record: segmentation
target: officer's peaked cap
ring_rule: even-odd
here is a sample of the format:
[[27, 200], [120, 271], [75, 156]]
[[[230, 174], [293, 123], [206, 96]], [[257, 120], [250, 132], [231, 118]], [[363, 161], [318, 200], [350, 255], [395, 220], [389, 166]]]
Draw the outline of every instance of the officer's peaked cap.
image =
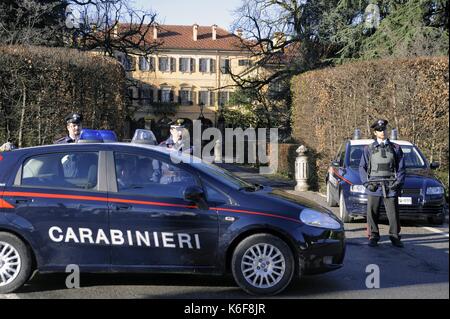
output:
[[378, 120], [374, 122], [371, 126], [372, 129], [385, 129], [387, 127], [388, 121], [384, 119], [378, 119]]
[[80, 124], [83, 120], [83, 118], [81, 114], [77, 113], [70, 113], [70, 114], [66, 116], [65, 120], [67, 124], [72, 123], [76, 124]]

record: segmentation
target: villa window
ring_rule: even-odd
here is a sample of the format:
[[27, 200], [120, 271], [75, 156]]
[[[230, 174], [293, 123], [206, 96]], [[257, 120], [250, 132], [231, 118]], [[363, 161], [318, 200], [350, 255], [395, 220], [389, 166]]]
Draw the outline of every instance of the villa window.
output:
[[182, 105], [193, 105], [193, 92], [191, 88], [184, 88], [180, 90], [179, 91], [179, 103]]
[[199, 72], [208, 73], [215, 73], [215, 68], [216, 68], [214, 59], [204, 58], [200, 58], [199, 61]]
[[139, 69], [142, 71], [154, 71], [154, 57], [139, 57]]
[[220, 65], [221, 73], [224, 74], [230, 74], [230, 59], [221, 59], [220, 61]]
[[173, 102], [173, 91], [169, 88], [164, 88], [158, 91], [158, 101], [162, 103], [169, 103]]
[[195, 72], [195, 59], [191, 58], [179, 58], [179, 71], [182, 72]]
[[221, 91], [223, 92], [219, 92], [219, 106], [227, 106], [229, 103], [229, 99], [230, 95], [228, 91]]
[[209, 91], [200, 91], [199, 94], [199, 105], [205, 105], [203, 106], [209, 105]]
[[159, 60], [159, 71], [164, 72], [169, 72], [170, 68], [169, 67], [169, 58], [167, 57], [160, 57]]

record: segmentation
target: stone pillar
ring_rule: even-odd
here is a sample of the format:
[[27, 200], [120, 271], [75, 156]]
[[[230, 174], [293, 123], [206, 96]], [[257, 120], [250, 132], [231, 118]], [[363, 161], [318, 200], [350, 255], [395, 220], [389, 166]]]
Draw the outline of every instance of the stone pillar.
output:
[[298, 155], [295, 162], [295, 178], [297, 183], [295, 189], [297, 191], [307, 191], [309, 186], [308, 184], [309, 170], [308, 157], [304, 154], [307, 152], [307, 148], [303, 145], [299, 146], [296, 151]]
[[222, 161], [222, 142], [220, 138], [215, 141], [214, 150], [214, 162], [217, 163], [221, 163]]

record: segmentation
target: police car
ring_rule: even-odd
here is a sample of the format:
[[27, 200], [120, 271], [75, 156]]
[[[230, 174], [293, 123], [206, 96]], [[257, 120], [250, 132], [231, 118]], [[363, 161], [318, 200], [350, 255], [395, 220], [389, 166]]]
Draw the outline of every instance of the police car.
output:
[[[303, 275], [327, 272], [342, 267], [345, 250], [343, 223], [328, 210], [310, 201], [279, 190], [249, 184], [221, 168], [180, 152], [142, 143], [100, 143], [102, 138], [92, 132], [90, 137], [82, 137], [78, 143], [31, 147], [0, 153], [0, 294], [14, 291], [26, 283], [33, 271], [46, 272], [64, 272], [68, 264], [77, 264], [82, 272], [161, 272], [223, 274], [231, 272], [238, 285], [250, 294], [271, 295], [281, 292], [293, 279]], [[98, 143], [81, 143], [87, 140]]]
[[[403, 151], [406, 169], [406, 176], [404, 186], [398, 199], [400, 219], [424, 220], [436, 224], [442, 224], [445, 219], [444, 211], [445, 197], [443, 184], [433, 176], [432, 171], [440, 166], [437, 162], [429, 163], [421, 151], [409, 141], [397, 140], [395, 130], [392, 135], [391, 141], [399, 145]], [[330, 207], [339, 206], [339, 214], [342, 221], [349, 222], [356, 216], [366, 216], [367, 198], [365, 187], [362, 185], [359, 174], [359, 166], [364, 147], [373, 143], [374, 139], [359, 139], [360, 134], [357, 130], [354, 139], [345, 142], [339, 149], [329, 168], [326, 176], [327, 194], [327, 202]], [[381, 217], [386, 217], [385, 206], [381, 204], [380, 213]]]

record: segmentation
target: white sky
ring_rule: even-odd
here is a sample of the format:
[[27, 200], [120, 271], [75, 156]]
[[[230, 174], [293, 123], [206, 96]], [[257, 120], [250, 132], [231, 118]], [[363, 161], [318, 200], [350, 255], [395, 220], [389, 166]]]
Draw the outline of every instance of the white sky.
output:
[[229, 30], [233, 22], [232, 11], [238, 8], [241, 4], [243, 0], [161, 0], [157, 1], [153, 0], [133, 0], [134, 6], [137, 9], [150, 10], [155, 12], [158, 14], [157, 19], [159, 23], [165, 24], [188, 25], [192, 25], [195, 23], [206, 26], [217, 24], [218, 26]]

